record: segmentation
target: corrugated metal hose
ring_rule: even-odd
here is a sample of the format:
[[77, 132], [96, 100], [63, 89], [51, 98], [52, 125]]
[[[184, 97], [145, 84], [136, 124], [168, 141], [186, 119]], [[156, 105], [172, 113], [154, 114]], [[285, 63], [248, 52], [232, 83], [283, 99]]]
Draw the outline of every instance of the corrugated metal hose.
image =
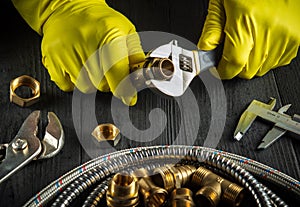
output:
[[256, 161], [234, 154], [210, 148], [195, 146], [172, 145], [170, 146], [155, 146], [127, 149], [104, 155], [89, 161], [82, 165], [70, 171], [55, 181], [50, 184], [27, 202], [24, 206], [43, 206], [47, 205], [58, 206], [70, 206], [75, 199], [88, 189], [94, 188], [84, 202], [83, 206], [97, 206], [105, 197], [109, 182], [112, 176], [116, 173], [122, 171], [132, 172], [139, 167], [144, 167], [150, 170], [168, 164], [175, 164], [181, 162], [185, 162], [186, 164], [203, 165], [207, 166], [211, 169], [222, 173], [233, 178], [238, 183], [247, 189], [259, 207], [288, 206], [285, 202], [269, 189], [257, 180], [255, 176], [264, 179], [292, 192], [297, 196], [300, 196], [299, 181], [285, 174]]

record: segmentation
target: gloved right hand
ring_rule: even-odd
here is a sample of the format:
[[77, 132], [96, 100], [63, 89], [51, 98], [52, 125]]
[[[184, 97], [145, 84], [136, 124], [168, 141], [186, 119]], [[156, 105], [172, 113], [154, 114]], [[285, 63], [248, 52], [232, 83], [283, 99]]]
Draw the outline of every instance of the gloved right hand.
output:
[[128, 105], [135, 105], [137, 98], [136, 91], [128, 78], [120, 87], [119, 85], [129, 73], [129, 65], [144, 61], [144, 53], [141, 47], [139, 38], [132, 23], [126, 17], [109, 7], [104, 0], [12, 0], [18, 11], [33, 29], [43, 36], [42, 43], [42, 60], [45, 67], [47, 68], [52, 80], [64, 91], [69, 91], [73, 89], [74, 85], [83, 92], [92, 92], [95, 88], [105, 92], [110, 91]]
[[201, 37], [197, 46], [202, 50], [212, 50], [225, 39], [224, 46], [223, 55], [217, 68], [219, 74], [222, 79], [230, 79], [236, 76], [248, 79], [252, 79], [255, 75], [261, 76], [268, 72], [270, 69], [289, 64], [292, 59], [296, 56], [300, 43], [300, 0], [232, 0], [210, 0], [209, 4], [208, 13]]

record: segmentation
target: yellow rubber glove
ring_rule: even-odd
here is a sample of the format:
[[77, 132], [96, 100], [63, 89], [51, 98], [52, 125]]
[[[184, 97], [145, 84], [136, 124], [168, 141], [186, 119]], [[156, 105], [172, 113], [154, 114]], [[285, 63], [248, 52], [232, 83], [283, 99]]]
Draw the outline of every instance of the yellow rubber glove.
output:
[[270, 69], [287, 64], [297, 55], [300, 41], [300, 0], [210, 0], [208, 11], [208, 15], [198, 45], [201, 50], [212, 50], [224, 40], [224, 48], [222, 57], [217, 68], [219, 74], [222, 79], [230, 79], [236, 76], [243, 78], [250, 79], [256, 76], [261, 76], [268, 72]]
[[136, 90], [131, 84], [130, 80], [123, 82], [122, 86], [117, 87], [121, 81], [129, 74], [129, 65], [143, 61], [145, 57], [137, 34], [134, 26], [126, 17], [109, 7], [104, 0], [12, 0], [18, 11], [33, 29], [43, 36], [42, 43], [42, 61], [45, 67], [47, 68], [52, 80], [64, 91], [73, 91], [74, 85], [83, 92], [91, 92], [97, 89], [105, 92], [110, 91], [128, 105], [134, 105], [137, 100]]

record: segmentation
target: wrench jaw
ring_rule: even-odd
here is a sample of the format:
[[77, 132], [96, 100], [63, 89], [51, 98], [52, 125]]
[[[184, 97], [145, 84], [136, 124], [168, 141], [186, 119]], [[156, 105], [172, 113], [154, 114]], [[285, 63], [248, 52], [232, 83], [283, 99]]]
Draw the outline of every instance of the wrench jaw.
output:
[[151, 80], [152, 85], [159, 91], [164, 94], [171, 97], [178, 97], [184, 94], [184, 93], [195, 76], [200, 72], [199, 66], [200, 67], [198, 52], [197, 52], [196, 56], [194, 51], [187, 50], [182, 48], [177, 45], [177, 41], [175, 39], [168, 44], [159, 47], [152, 52], [151, 51], [150, 57], [170, 58], [173, 63], [174, 67], [174, 72], [172, 76], [169, 80], [154, 80], [156, 79]]
[[56, 115], [52, 112], [48, 113], [48, 117], [49, 123], [46, 129], [45, 137], [41, 142], [37, 135], [38, 128], [38, 124], [40, 117], [40, 111], [34, 111], [28, 116], [22, 125], [19, 131], [13, 140], [8, 144], [4, 144], [0, 145], [5, 149], [4, 155], [4, 159], [0, 161], [0, 184], [9, 177], [15, 172], [27, 164], [31, 161], [37, 159], [42, 159], [51, 157], [57, 154], [61, 149], [64, 143], [64, 133], [60, 122]]
[[[142, 88], [146, 85], [155, 91], [168, 97], [177, 97], [182, 96], [189, 86], [192, 81], [200, 72], [200, 70], [203, 71], [207, 70], [217, 65], [218, 60], [220, 59], [222, 50], [218, 46], [218, 50], [209, 51], [193, 50], [187, 50], [179, 47], [176, 40], [173, 40], [167, 44], [162, 45], [153, 50], [148, 53], [144, 62], [131, 65], [131, 72], [133, 72], [132, 80], [133, 84], [137, 89]], [[158, 59], [165, 60], [166, 65], [159, 67], [155, 67], [160, 69], [159, 72], [163, 74], [163, 78], [157, 78], [153, 71], [149, 69], [149, 65], [147, 60]], [[142, 68], [143, 70], [137, 70]]]
[[53, 112], [49, 112], [48, 115], [48, 124], [46, 128], [45, 136], [44, 137], [42, 141], [41, 139], [42, 147], [42, 151], [40, 155], [39, 155], [37, 159], [45, 159], [50, 158], [54, 156], [59, 153], [62, 148], [64, 144], [65, 137], [64, 136], [64, 132], [61, 124], [58, 118]]

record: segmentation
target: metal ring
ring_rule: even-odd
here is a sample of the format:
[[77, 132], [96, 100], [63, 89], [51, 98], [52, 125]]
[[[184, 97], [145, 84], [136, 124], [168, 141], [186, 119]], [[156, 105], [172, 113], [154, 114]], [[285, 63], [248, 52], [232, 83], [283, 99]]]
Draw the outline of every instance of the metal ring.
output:
[[[35, 103], [39, 100], [40, 94], [40, 83], [32, 77], [25, 75], [18, 77], [10, 82], [10, 102], [14, 103], [22, 107], [27, 107]], [[19, 96], [15, 93], [15, 90], [21, 86], [25, 86], [31, 88], [33, 97], [28, 98], [23, 98]]]

